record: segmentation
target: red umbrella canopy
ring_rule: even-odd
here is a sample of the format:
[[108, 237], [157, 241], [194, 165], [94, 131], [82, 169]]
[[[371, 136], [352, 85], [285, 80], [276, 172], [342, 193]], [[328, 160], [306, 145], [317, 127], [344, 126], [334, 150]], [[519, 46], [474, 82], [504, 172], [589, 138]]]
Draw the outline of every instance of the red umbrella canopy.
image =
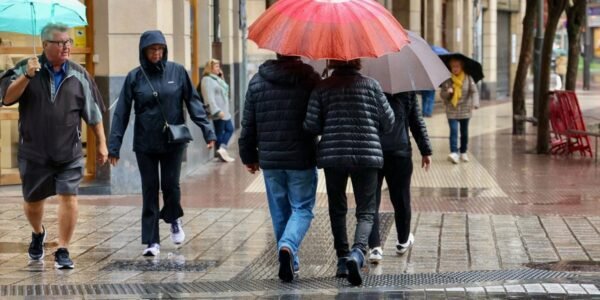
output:
[[249, 28], [249, 39], [253, 40], [261, 48], [269, 49], [281, 54], [307, 57], [311, 59], [325, 59], [348, 60], [364, 57], [378, 57], [388, 53], [396, 52], [409, 42], [407, 33], [396, 19], [382, 6], [374, 0], [279, 0], [259, 17]]

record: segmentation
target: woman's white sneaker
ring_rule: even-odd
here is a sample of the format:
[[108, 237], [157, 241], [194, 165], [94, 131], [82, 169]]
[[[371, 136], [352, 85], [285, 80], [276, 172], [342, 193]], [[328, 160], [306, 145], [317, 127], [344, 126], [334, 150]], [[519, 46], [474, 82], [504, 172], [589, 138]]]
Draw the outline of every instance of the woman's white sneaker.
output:
[[459, 154], [454, 152], [448, 155], [448, 160], [455, 164], [458, 164], [459, 162]]
[[185, 238], [185, 234], [182, 227], [182, 222], [181, 218], [178, 218], [178, 219], [171, 223], [171, 230], [170, 228], [171, 235], [171, 239], [174, 244], [179, 245], [184, 242]]
[[412, 246], [414, 243], [414, 237], [412, 233], [410, 233], [408, 238], [407, 242], [406, 242], [402, 244], [398, 242], [396, 245], [396, 252], [397, 254], [402, 255], [406, 253]]
[[368, 258], [370, 263], [378, 264], [383, 258], [383, 252], [381, 247], [376, 247], [372, 249], [370, 249], [370, 251], [369, 258]]
[[160, 252], [160, 245], [157, 243], [151, 243], [143, 252], [143, 256], [157, 256]]
[[461, 153], [460, 156], [461, 161], [465, 162], [469, 162], [469, 158], [467, 154], [468, 153]]

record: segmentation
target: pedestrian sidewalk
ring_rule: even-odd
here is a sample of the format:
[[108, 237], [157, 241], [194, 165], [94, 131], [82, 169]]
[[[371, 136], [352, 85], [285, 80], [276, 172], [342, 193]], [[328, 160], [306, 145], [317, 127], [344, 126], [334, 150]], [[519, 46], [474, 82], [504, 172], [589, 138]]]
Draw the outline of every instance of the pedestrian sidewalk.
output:
[[[44, 264], [27, 264], [26, 255], [30, 229], [22, 212], [20, 197], [7, 195], [0, 205], [0, 276], [0, 295], [47, 295], [56, 287], [56, 295], [147, 295], [208, 296], [211, 291], [225, 297], [279, 295], [293, 293], [326, 295], [365, 292], [381, 295], [464, 297], [471, 294], [498, 296], [522, 295], [597, 296], [600, 279], [600, 167], [590, 158], [545, 156], [533, 154], [536, 128], [529, 125], [527, 135], [519, 137], [511, 136], [511, 102], [493, 102], [476, 111], [470, 125], [470, 162], [454, 165], [447, 161], [448, 147], [448, 127], [445, 115], [439, 114], [426, 120], [434, 149], [433, 164], [430, 173], [420, 169], [420, 156], [414, 155], [415, 170], [412, 187], [414, 248], [404, 256], [396, 256], [394, 251], [396, 240], [391, 206], [387, 192], [383, 193], [381, 214], [384, 261], [378, 266], [370, 266], [364, 289], [351, 289], [344, 281], [333, 278], [336, 261], [327, 211], [324, 178], [320, 172], [315, 218], [300, 251], [301, 269], [298, 283], [286, 286], [276, 279], [277, 259], [262, 176], [248, 174], [239, 161], [227, 164], [214, 161], [182, 181], [182, 201], [185, 207], [184, 226], [188, 239], [180, 249], [170, 244], [167, 224], [161, 224], [162, 252], [156, 260], [141, 257], [140, 231], [141, 195], [81, 196], [79, 224], [71, 250], [77, 268], [72, 271], [53, 271], [52, 255], [47, 255]], [[581, 92], [580, 99], [588, 125], [599, 122], [600, 102], [596, 101], [597, 93]], [[56, 216], [47, 212], [44, 222], [49, 232], [47, 252], [56, 248]], [[586, 272], [569, 272], [577, 266]], [[348, 231], [353, 230], [354, 222], [350, 221]], [[349, 202], [354, 202], [350, 189]]]

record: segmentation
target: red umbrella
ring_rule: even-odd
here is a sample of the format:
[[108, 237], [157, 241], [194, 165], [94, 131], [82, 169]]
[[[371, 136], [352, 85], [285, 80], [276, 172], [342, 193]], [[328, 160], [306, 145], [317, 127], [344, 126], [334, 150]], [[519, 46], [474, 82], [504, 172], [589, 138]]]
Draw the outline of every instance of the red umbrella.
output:
[[249, 39], [253, 40], [259, 47], [269, 49], [281, 54], [307, 57], [311, 59], [326, 59], [349, 60], [364, 57], [378, 57], [388, 53], [399, 51], [403, 46], [409, 43], [407, 33], [394, 17], [382, 6], [374, 0], [279, 0], [259, 17], [249, 28]]

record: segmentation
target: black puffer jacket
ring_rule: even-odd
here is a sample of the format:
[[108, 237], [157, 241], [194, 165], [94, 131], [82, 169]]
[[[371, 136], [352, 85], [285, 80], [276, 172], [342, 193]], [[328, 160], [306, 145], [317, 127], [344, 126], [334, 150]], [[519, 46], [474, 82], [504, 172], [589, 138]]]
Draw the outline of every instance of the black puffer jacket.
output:
[[262, 169], [307, 169], [316, 166], [316, 137], [305, 132], [302, 127], [311, 91], [320, 79], [312, 67], [297, 60], [269, 60], [260, 66], [259, 71], [250, 81], [245, 101], [241, 135], [238, 142], [241, 159], [244, 164], [259, 163]]
[[385, 154], [389, 154], [397, 156], [411, 157], [412, 153], [411, 144], [409, 134], [409, 127], [416, 142], [422, 156], [428, 156], [432, 155], [432, 150], [427, 131], [425, 122], [423, 120], [416, 97], [415, 92], [407, 92], [405, 93], [398, 93], [393, 95], [385, 94], [395, 114], [395, 121], [392, 131], [382, 136], [382, 147]]
[[380, 140], [381, 135], [391, 130], [394, 122], [394, 115], [377, 81], [361, 75], [354, 69], [341, 68], [333, 72], [332, 76], [318, 84], [311, 96], [304, 126], [306, 130], [314, 134], [322, 135], [318, 149], [317, 162], [318, 168], [381, 168], [383, 164], [383, 155]]

